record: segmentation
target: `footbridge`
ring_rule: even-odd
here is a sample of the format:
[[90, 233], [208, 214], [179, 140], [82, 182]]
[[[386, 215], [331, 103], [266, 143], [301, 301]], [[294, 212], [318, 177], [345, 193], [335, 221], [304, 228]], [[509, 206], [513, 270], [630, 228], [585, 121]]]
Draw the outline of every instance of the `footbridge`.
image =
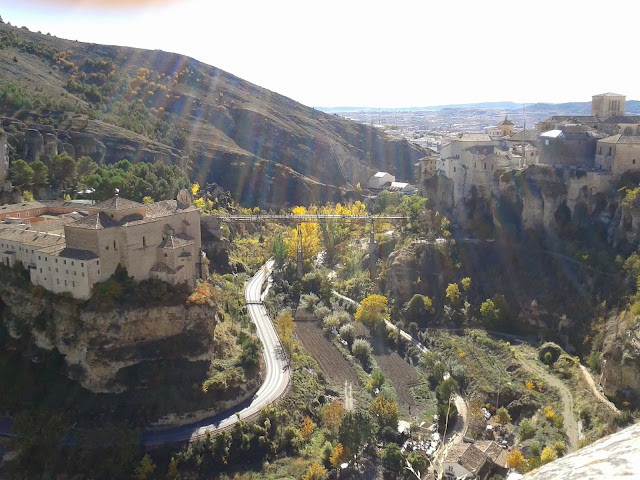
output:
[[303, 259], [302, 254], [302, 223], [326, 223], [337, 222], [370, 223], [370, 233], [369, 249], [370, 259], [370, 276], [375, 279], [375, 267], [377, 259], [377, 244], [375, 240], [375, 222], [396, 223], [402, 225], [409, 219], [405, 216], [399, 215], [361, 215], [319, 214], [304, 214], [300, 215], [288, 214], [232, 214], [228, 215], [214, 215], [202, 217], [201, 221], [211, 229], [219, 229], [223, 223], [276, 223], [297, 225], [297, 266], [298, 274], [302, 276]]

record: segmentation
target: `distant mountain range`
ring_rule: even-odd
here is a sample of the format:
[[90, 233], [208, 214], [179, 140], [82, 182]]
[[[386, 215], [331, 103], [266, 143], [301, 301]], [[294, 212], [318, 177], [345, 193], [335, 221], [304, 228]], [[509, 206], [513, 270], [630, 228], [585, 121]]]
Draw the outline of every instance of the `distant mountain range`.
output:
[[[436, 111], [448, 109], [475, 109], [502, 110], [509, 113], [521, 113], [523, 104], [509, 101], [503, 101], [501, 102], [487, 102], [417, 107], [399, 108], [350, 107], [346, 106], [340, 107], [315, 107], [326, 113], [369, 112], [415, 112]], [[591, 102], [569, 102], [567, 103], [525, 103], [525, 108], [528, 113], [547, 113], [550, 115], [589, 115], [591, 110]], [[626, 105], [626, 114], [640, 115], [640, 101], [634, 100], [627, 100]]]

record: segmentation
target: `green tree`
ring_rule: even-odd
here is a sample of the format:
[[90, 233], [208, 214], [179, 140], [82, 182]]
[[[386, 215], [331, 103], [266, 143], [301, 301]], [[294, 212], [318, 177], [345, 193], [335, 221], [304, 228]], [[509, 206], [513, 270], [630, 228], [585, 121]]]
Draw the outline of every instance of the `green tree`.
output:
[[368, 367], [370, 361], [370, 357], [372, 353], [372, 348], [370, 344], [366, 340], [362, 339], [356, 339], [353, 344], [352, 348], [352, 352], [355, 357], [360, 361], [362, 365], [366, 368]]
[[137, 480], [145, 480], [156, 470], [156, 466], [147, 453], [141, 460], [139, 464], [134, 471], [134, 478]]
[[345, 341], [351, 350], [353, 343], [355, 340], [355, 327], [351, 324], [346, 324], [340, 327], [339, 334], [341, 339]]
[[51, 158], [51, 173], [56, 185], [60, 185], [71, 182], [75, 177], [77, 172], [76, 169], [76, 161], [65, 152], [58, 155], [53, 155]]
[[347, 412], [342, 419], [338, 432], [338, 439], [341, 444], [348, 449], [352, 454], [357, 455], [365, 444], [373, 440], [377, 430], [375, 426], [374, 421], [370, 414], [364, 411], [358, 411], [354, 412]]
[[470, 277], [466, 277], [461, 280], [461, 283], [464, 291], [467, 292], [470, 290], [471, 286], [471, 281]]
[[491, 299], [487, 299], [486, 301], [482, 303], [480, 310], [483, 320], [484, 324], [488, 327], [493, 327], [496, 325], [498, 317], [498, 311], [494, 303]]
[[381, 462], [385, 469], [386, 469], [390, 472], [397, 474], [401, 471], [405, 464], [406, 460], [399, 447], [396, 443], [389, 443], [382, 452], [381, 458]]
[[288, 254], [288, 247], [284, 237], [282, 234], [277, 234], [272, 241], [270, 250], [275, 262], [276, 268], [281, 269], [286, 261]]
[[38, 160], [30, 164], [33, 171], [33, 185], [36, 187], [42, 187], [48, 184], [48, 168], [42, 161]]
[[19, 159], [13, 162], [9, 170], [9, 177], [13, 185], [25, 189], [29, 188], [33, 185], [34, 173], [32, 167], [27, 164], [23, 159]]
[[501, 425], [507, 425], [510, 421], [511, 423], [511, 418], [508, 412], [505, 407], [500, 407], [497, 411], [496, 413], [498, 420]]
[[534, 425], [531, 419], [525, 418], [520, 422], [519, 429], [519, 436], [520, 442], [531, 438], [535, 435], [536, 430]]
[[98, 165], [91, 157], [87, 156], [83, 156], [78, 160], [77, 167], [77, 172], [78, 176], [83, 177], [93, 174], [98, 169]]
[[436, 397], [440, 403], [447, 403], [452, 395], [459, 391], [459, 385], [457, 381], [451, 377], [446, 380], [441, 381], [436, 390]]

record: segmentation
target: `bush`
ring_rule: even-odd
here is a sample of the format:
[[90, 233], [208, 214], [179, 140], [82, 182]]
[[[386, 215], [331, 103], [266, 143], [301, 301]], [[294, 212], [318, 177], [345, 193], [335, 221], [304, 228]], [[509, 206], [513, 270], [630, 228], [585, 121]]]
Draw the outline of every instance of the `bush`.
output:
[[536, 429], [531, 419], [524, 418], [521, 422], [519, 426], [520, 430], [519, 432], [519, 436], [520, 442], [531, 438], [535, 435]]
[[358, 359], [365, 368], [369, 366], [370, 358], [372, 352], [372, 348], [370, 344], [366, 340], [362, 339], [357, 339], [353, 342], [352, 351], [354, 357]]
[[353, 344], [355, 340], [355, 327], [351, 324], [347, 324], [340, 327], [339, 334], [341, 339], [345, 341], [351, 350]]

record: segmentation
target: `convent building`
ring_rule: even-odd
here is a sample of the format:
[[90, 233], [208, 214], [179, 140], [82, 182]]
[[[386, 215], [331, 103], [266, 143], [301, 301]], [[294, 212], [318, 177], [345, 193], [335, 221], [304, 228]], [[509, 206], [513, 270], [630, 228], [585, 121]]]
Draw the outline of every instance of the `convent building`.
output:
[[55, 293], [68, 293], [79, 299], [89, 299], [94, 284], [107, 280], [121, 264], [136, 281], [154, 278], [176, 285], [185, 282], [193, 287], [197, 278], [206, 277], [206, 263], [201, 247], [199, 210], [189, 204], [186, 192], [181, 192], [177, 200], [161, 201], [145, 205], [117, 196], [77, 211], [67, 208], [68, 215], [26, 224], [15, 222], [22, 210], [32, 211], [36, 203], [38, 211], [46, 212], [54, 208], [38, 202], [22, 204], [24, 208], [11, 207], [13, 223], [0, 224], [0, 248], [3, 266], [13, 267], [19, 261], [29, 271], [31, 282]]

